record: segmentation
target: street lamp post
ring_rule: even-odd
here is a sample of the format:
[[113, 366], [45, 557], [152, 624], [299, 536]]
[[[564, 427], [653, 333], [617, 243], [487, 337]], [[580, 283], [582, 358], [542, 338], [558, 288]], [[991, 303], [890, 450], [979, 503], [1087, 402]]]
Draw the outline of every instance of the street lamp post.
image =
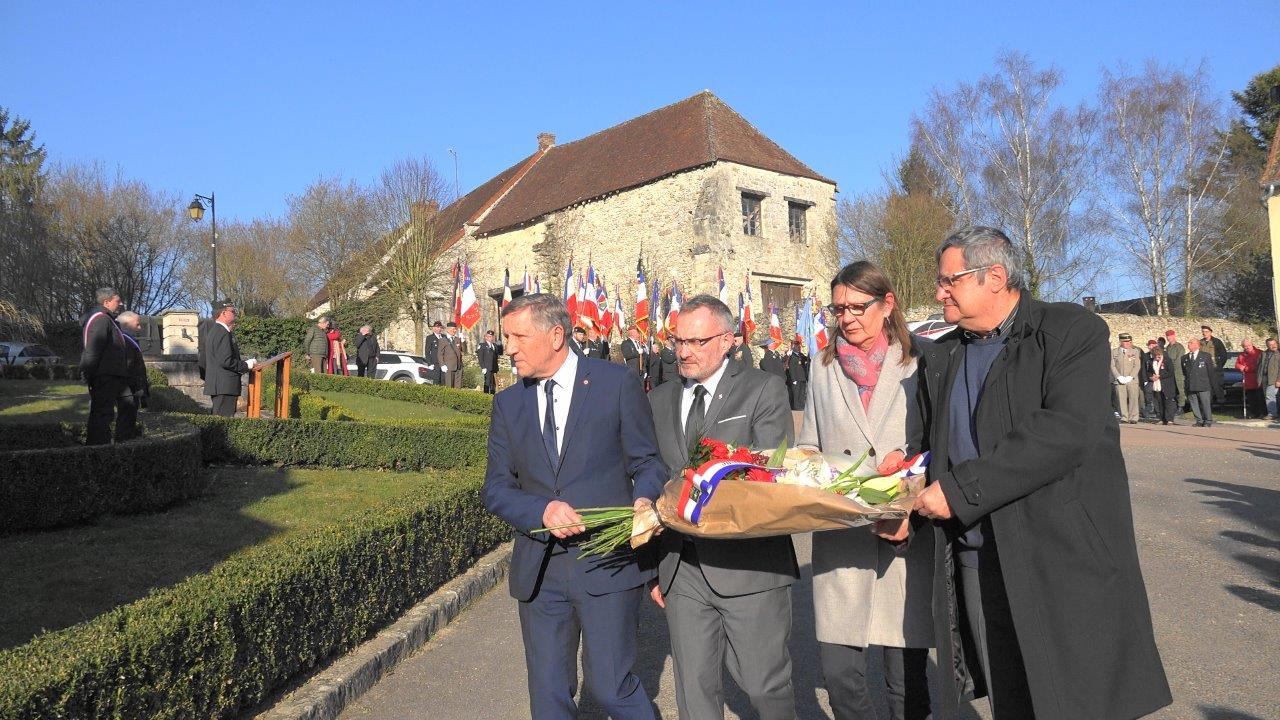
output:
[[211, 241], [212, 259], [212, 292], [211, 307], [215, 307], [219, 300], [218, 293], [217, 260], [217, 237], [215, 192], [208, 196], [204, 196], [197, 193], [188, 208], [189, 217], [193, 220], [199, 222], [203, 217], [205, 208], [201, 202], [202, 199], [209, 202], [211, 218], [212, 237]]

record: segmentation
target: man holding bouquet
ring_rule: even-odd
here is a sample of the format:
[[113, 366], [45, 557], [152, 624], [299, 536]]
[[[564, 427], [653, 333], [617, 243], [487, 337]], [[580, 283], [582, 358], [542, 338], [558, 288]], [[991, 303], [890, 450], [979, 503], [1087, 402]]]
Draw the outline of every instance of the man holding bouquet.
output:
[[[651, 702], [632, 669], [636, 659], [638, 613], [644, 585], [654, 574], [640, 567], [630, 549], [581, 559], [579, 545], [591, 539], [576, 509], [626, 505], [645, 510], [660, 493], [668, 473], [658, 453], [652, 415], [638, 377], [622, 366], [570, 352], [570, 319], [562, 301], [548, 294], [531, 294], [513, 300], [501, 312], [505, 349], [522, 379], [494, 397], [483, 498], [486, 508], [515, 527], [509, 591], [517, 600], [526, 658], [532, 719], [569, 720], [576, 717], [577, 651], [583, 645], [585, 687], [613, 719], [650, 720], [655, 717]], [[537, 528], [551, 528], [551, 533], [534, 533]]]
[[[725, 664], [763, 720], [790, 720], [796, 717], [788, 645], [791, 627], [790, 586], [799, 575], [790, 536], [740, 540], [697, 540], [672, 531], [659, 536], [659, 582], [650, 591], [655, 602], [666, 610], [670, 634], [679, 716], [689, 720], [724, 717], [723, 669]], [[729, 358], [734, 345], [734, 317], [726, 305], [710, 295], [697, 295], [682, 306], [673, 338], [682, 382], [667, 382], [649, 392], [663, 460], [674, 472], [689, 465], [691, 450], [703, 437], [762, 450], [792, 443], [795, 428], [783, 379]]]
[[988, 696], [994, 719], [1138, 718], [1171, 703], [1171, 696], [1154, 639], [1147, 597], [1138, 561], [1126, 471], [1120, 447], [1118, 425], [1110, 410], [1111, 374], [1107, 325], [1078, 304], [1038, 302], [1027, 291], [1023, 255], [1000, 230], [973, 226], [949, 236], [938, 250], [937, 298], [956, 330], [920, 348], [919, 387], [932, 457], [926, 487], [915, 502], [915, 511], [935, 521], [934, 615], [939, 669], [935, 718], [954, 718], [971, 678], [975, 697]]

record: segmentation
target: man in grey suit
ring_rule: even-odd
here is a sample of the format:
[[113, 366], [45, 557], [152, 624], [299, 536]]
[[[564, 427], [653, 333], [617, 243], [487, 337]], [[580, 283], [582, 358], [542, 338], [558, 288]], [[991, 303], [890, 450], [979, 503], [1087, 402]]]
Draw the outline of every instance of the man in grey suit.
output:
[[[794, 719], [795, 711], [788, 644], [791, 627], [791, 585], [798, 576], [795, 554], [789, 536], [746, 540], [700, 540], [669, 531], [661, 536], [658, 583], [650, 590], [653, 600], [666, 611], [670, 633], [678, 708], [681, 719], [720, 718], [724, 712], [723, 668], [725, 663], [763, 720]], [[704, 436], [734, 445], [763, 449], [793, 442], [794, 426], [785, 386], [779, 377], [730, 360], [734, 326], [732, 313], [724, 303], [709, 295], [697, 295], [684, 304], [677, 322], [675, 341], [682, 382], [663, 383], [649, 393], [662, 459], [674, 474], [689, 464], [690, 449]]]

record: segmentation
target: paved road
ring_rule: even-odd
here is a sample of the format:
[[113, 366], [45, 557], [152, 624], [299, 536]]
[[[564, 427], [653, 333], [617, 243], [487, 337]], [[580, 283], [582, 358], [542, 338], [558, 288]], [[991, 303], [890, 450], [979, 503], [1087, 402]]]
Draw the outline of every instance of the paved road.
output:
[[[1122, 428], [1122, 436], [1133, 489], [1136, 529], [1161, 652], [1174, 690], [1175, 704], [1154, 717], [1208, 720], [1268, 720], [1280, 717], [1280, 683], [1276, 683], [1280, 654], [1280, 431], [1221, 426], [1205, 430], [1186, 427], [1165, 428], [1143, 425]], [[487, 718], [502, 720], [528, 717], [525, 671], [514, 602], [501, 587], [487, 595], [430, 643], [347, 709], [343, 720]], [[795, 587], [794, 677], [800, 718], [831, 718], [816, 659], [808, 568], [808, 537], [796, 542], [806, 578]], [[647, 602], [641, 620], [642, 642], [638, 671], [664, 718], [676, 718], [667, 632], [661, 612]], [[736, 688], [728, 702], [728, 718], [756, 717]], [[966, 718], [988, 718], [984, 701], [967, 710]], [[602, 718], [588, 697], [582, 707], [582, 718]], [[880, 716], [888, 717], [880, 697]]]

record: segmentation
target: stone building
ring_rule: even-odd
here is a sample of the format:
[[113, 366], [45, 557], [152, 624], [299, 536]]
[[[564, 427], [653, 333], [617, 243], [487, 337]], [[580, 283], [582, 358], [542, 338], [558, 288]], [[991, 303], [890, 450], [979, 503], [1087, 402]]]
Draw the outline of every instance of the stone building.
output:
[[[510, 271], [512, 285], [519, 285], [525, 271], [538, 275], [544, 292], [560, 293], [569, 256], [584, 273], [588, 262], [604, 277], [610, 300], [620, 295], [628, 319], [635, 304], [637, 258], [642, 252], [648, 281], [678, 282], [686, 297], [699, 292], [716, 292], [717, 269], [723, 268], [735, 313], [738, 294], [750, 280], [757, 324], [766, 327], [765, 309], [771, 300], [783, 308], [815, 291], [821, 292], [837, 270], [835, 184], [784, 150], [710, 92], [704, 92], [573, 142], [558, 144], [551, 133], [537, 135], [537, 150], [439, 212], [440, 221], [450, 225], [449, 250], [441, 261], [451, 265], [458, 257], [468, 260], [482, 308], [479, 330], [496, 329], [505, 269]], [[386, 331], [383, 347], [407, 348], [412, 345], [414, 319], [406, 319]], [[424, 320], [449, 319], [448, 297]], [[317, 297], [313, 314], [326, 310], [323, 295]]]

